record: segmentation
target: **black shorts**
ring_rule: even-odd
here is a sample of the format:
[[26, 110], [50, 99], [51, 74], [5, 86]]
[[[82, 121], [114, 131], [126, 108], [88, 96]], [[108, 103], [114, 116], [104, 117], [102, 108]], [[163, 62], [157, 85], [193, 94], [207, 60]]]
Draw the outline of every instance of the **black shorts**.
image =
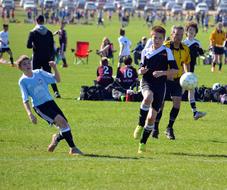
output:
[[166, 85], [165, 83], [158, 85], [152, 85], [142, 80], [141, 83], [142, 92], [143, 91], [149, 90], [153, 92], [153, 97], [152, 108], [156, 111], [158, 112], [162, 106], [162, 105], [164, 101], [166, 90]]
[[190, 72], [194, 73], [195, 66], [196, 64], [191, 62], [190, 65]]
[[54, 120], [55, 118], [58, 114], [65, 118], [66, 122], [67, 120], [60, 108], [58, 107], [56, 103], [52, 100], [38, 106], [34, 107], [35, 112], [42, 118], [48, 122], [50, 124], [54, 124]]
[[214, 54], [221, 55], [225, 54], [224, 53], [224, 47], [218, 47], [214, 46]]
[[12, 50], [9, 48], [0, 48], [0, 53], [8, 52]]
[[182, 97], [182, 87], [180, 85], [179, 79], [175, 79], [174, 81], [167, 80], [166, 84], [167, 88], [167, 92], [169, 93], [171, 97], [175, 96], [176, 97]]

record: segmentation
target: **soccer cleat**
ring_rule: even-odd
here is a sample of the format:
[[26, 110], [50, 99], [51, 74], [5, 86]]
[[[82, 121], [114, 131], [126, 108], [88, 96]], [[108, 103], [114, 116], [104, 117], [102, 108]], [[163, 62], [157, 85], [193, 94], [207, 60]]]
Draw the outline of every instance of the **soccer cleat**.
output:
[[198, 120], [200, 118], [204, 117], [206, 114], [206, 112], [201, 112], [197, 111], [193, 117], [194, 117], [194, 120]]
[[135, 130], [134, 131], [134, 135], [133, 133], [134, 139], [139, 139], [141, 136], [143, 129], [143, 127], [139, 125], [138, 124]]
[[63, 64], [62, 66], [63, 68], [67, 68], [68, 66], [68, 64]]
[[173, 128], [169, 128], [169, 126], [166, 130], [166, 137], [171, 140], [175, 140], [175, 136], [174, 133]]
[[80, 148], [74, 147], [72, 148], [70, 148], [69, 154], [72, 155], [84, 155], [84, 153], [83, 152], [78, 149]]
[[160, 129], [153, 129], [151, 134], [152, 138], [157, 138], [158, 140], [159, 130]]
[[138, 153], [141, 154], [145, 152], [146, 152], [146, 144], [140, 143], [139, 144]]
[[49, 146], [48, 145], [48, 150], [49, 152], [53, 152], [57, 146], [58, 144], [57, 138], [57, 134], [55, 134], [52, 136], [52, 140]]
[[58, 94], [60, 93], [56, 91], [54, 94], [55, 96], [55, 98], [61, 98], [60, 94]]

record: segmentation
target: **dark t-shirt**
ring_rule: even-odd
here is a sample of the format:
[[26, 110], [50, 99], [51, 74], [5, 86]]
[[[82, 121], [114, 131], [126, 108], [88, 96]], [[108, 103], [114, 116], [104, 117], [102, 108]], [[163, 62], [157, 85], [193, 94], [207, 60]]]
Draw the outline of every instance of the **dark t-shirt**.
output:
[[117, 73], [117, 77], [120, 81], [121, 86], [125, 88], [125, 89], [129, 89], [132, 84], [138, 79], [138, 75], [136, 69], [130, 65], [125, 65], [127, 66], [124, 66], [118, 69]]
[[112, 67], [110, 66], [99, 66], [97, 69], [97, 82], [102, 85], [105, 86], [113, 82], [112, 74], [113, 70], [112, 72]]
[[149, 50], [151, 49], [144, 49], [142, 53], [142, 55], [144, 58], [144, 60], [142, 64], [141, 63], [141, 67], [146, 67], [149, 69], [143, 76], [143, 81], [149, 84], [154, 85], [164, 84], [166, 81], [167, 77], [165, 76], [163, 76], [156, 78], [153, 76], [153, 72], [156, 71], [166, 71], [169, 69], [178, 69], [176, 62], [172, 53], [170, 49], [163, 45], [159, 48], [155, 50], [151, 51]]
[[33, 60], [38, 60], [43, 61], [43, 60], [47, 61], [54, 60], [54, 44], [53, 35], [51, 31], [47, 30], [46, 34], [42, 34], [40, 33], [36, 30], [32, 31], [31, 31], [28, 38], [27, 45], [28, 48], [33, 48]]

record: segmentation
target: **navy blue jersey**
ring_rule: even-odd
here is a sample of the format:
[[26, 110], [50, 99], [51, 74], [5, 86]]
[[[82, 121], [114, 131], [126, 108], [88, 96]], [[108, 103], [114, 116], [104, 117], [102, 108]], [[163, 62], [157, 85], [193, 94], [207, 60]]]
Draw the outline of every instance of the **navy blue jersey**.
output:
[[142, 62], [141, 67], [145, 67], [149, 69], [143, 76], [143, 81], [144, 81], [150, 84], [164, 84], [167, 78], [166, 76], [163, 76], [156, 78], [153, 76], [153, 72], [156, 71], [166, 71], [169, 69], [178, 69], [177, 65], [171, 50], [165, 46], [163, 44], [161, 47], [155, 50], [151, 50], [150, 48], [144, 49], [142, 52]]

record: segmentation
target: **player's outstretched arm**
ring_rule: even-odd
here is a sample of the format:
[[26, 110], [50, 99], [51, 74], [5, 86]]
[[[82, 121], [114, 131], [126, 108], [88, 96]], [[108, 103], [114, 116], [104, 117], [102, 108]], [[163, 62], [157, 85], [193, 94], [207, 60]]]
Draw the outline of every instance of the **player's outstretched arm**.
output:
[[57, 69], [56, 63], [53, 61], [49, 61], [49, 64], [52, 69], [53, 67], [54, 72], [54, 76], [57, 82], [60, 82], [60, 75]]
[[37, 124], [37, 119], [33, 114], [31, 110], [29, 102], [27, 101], [28, 102], [24, 102], [24, 106], [26, 111], [29, 118], [33, 124]]

